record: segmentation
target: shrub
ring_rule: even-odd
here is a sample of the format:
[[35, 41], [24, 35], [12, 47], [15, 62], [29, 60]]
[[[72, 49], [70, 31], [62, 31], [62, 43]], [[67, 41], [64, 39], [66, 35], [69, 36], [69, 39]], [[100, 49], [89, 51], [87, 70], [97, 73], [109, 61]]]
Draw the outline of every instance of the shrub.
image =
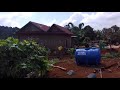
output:
[[120, 53], [116, 53], [112, 52], [113, 53], [107, 53], [104, 55], [102, 55], [102, 58], [115, 58], [120, 57]]
[[23, 78], [27, 77], [28, 74], [33, 73], [34, 73], [34, 77], [43, 77], [49, 68], [49, 64], [47, 56], [48, 52], [46, 48], [42, 46], [41, 46], [34, 41], [30, 40], [32, 41], [23, 40], [25, 41], [20, 41], [17, 39], [15, 39], [10, 37], [5, 40], [0, 40], [0, 78], [4, 77]]
[[109, 53], [107, 53], [106, 52], [105, 57], [109, 58], [113, 58], [113, 55]]
[[71, 56], [72, 59], [74, 57], [75, 49], [75, 48], [70, 48], [69, 47], [68, 52]]

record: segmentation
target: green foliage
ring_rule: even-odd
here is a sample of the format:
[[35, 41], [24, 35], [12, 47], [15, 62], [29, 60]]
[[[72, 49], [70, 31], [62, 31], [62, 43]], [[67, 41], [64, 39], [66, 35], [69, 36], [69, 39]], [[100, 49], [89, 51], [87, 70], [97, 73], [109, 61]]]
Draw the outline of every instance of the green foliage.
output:
[[120, 57], [120, 52], [116, 53], [112, 53], [113, 57]]
[[111, 43], [114, 44], [118, 43], [116, 42], [120, 43], [120, 31], [119, 27], [115, 25], [109, 28], [104, 28], [101, 30], [95, 30], [89, 25], [88, 25], [83, 28], [84, 24], [85, 23], [81, 23], [77, 26], [76, 27], [73, 23], [69, 22], [71, 23], [68, 23], [68, 25], [66, 25], [69, 30], [73, 33], [74, 33], [74, 35], [78, 37], [74, 38], [73, 39], [73, 45], [77, 44], [81, 45], [81, 43], [85, 41], [83, 40], [87, 37], [91, 40], [89, 41], [98, 40], [103, 40], [108, 41], [110, 37], [111, 40]]
[[2, 26], [0, 26], [0, 39], [5, 39], [9, 37], [14, 37], [15, 38], [16, 37], [15, 33], [20, 30], [18, 29], [20, 28], [14, 27]]
[[101, 50], [104, 49], [105, 49], [105, 44], [101, 39], [99, 42], [99, 46]]
[[66, 25], [69, 30], [73, 33], [75, 33], [73, 34], [77, 36], [77, 38], [73, 38], [73, 42], [72, 42], [74, 46], [76, 44], [77, 45], [78, 43], [79, 45], [82, 40], [84, 36], [84, 33], [82, 29], [84, 25], [84, 23], [80, 23], [79, 26], [80, 27], [75, 26], [74, 24], [70, 22], [70, 23], [67, 24], [69, 25]]
[[59, 59], [57, 58], [53, 58], [55, 59], [49, 60], [50, 65], [51, 64], [55, 64], [59, 62]]
[[0, 40], [0, 46], [3, 46], [7, 44], [8, 43], [4, 40]]
[[104, 55], [102, 55], [102, 58], [116, 58], [120, 57], [120, 53], [116, 53], [112, 52], [113, 53], [107, 53]]
[[52, 65], [53, 65], [59, 62], [60, 60], [57, 58], [53, 58], [55, 59], [52, 59], [48, 61], [49, 63], [49, 67], [48, 71], [51, 70], [52, 70], [51, 64]]
[[90, 38], [89, 37], [85, 37], [85, 39], [83, 41], [84, 45], [86, 43], [88, 43], [90, 42]]
[[70, 48], [69, 47], [68, 52], [70, 55], [72, 59], [74, 57], [75, 49], [75, 48]]
[[[115, 25], [109, 28], [103, 28], [102, 32], [103, 38], [104, 39], [108, 41], [109, 41], [109, 38], [111, 42], [113, 44], [114, 44], [118, 42], [120, 43], [120, 30], [118, 26]], [[109, 43], [110, 43], [110, 42], [109, 42]]]
[[101, 57], [105, 58], [113, 58], [113, 55], [109, 53], [107, 53]]
[[84, 27], [84, 35], [85, 37], [89, 37], [90, 40], [95, 40], [96, 35], [95, 32], [94, 32], [92, 27], [88, 25]]
[[27, 77], [28, 74], [32, 72], [34, 72], [34, 77], [43, 77], [49, 68], [49, 67], [48, 63], [49, 64], [47, 56], [48, 52], [46, 48], [37, 44], [36, 42], [32, 41], [28, 41], [26, 40], [22, 41], [22, 42], [17, 39], [15, 39], [11, 37], [10, 37], [5, 40], [0, 40], [0, 78], [5, 77], [12, 77], [23, 78]]

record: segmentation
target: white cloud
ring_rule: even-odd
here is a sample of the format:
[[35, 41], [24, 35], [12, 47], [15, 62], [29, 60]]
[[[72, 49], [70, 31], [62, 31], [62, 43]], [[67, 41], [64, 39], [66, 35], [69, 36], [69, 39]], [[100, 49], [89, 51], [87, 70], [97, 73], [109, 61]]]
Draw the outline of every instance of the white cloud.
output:
[[81, 20], [83, 17], [81, 13], [82, 12], [76, 12], [72, 14], [67, 20], [63, 20], [60, 24], [62, 26], [63, 26], [69, 23], [70, 22], [74, 23], [80, 21], [81, 21]]
[[58, 20], [54, 19], [53, 20], [47, 23], [46, 24], [46, 25], [51, 26], [51, 25], [56, 23], [56, 21]]
[[[105, 27], [108, 28], [112, 26], [112, 25], [116, 25], [120, 27], [120, 12], [73, 12], [73, 14], [69, 17], [67, 18], [69, 19], [64, 20], [63, 21], [59, 23], [58, 20], [58, 18], [54, 18], [51, 22], [49, 18], [49, 20], [50, 21], [44, 20], [48, 22], [44, 24], [50, 26], [54, 23], [58, 24], [62, 26], [63, 26], [69, 23], [70, 22], [71, 22], [77, 26], [78, 26], [78, 24], [83, 22], [84, 24], [85, 22], [85, 26], [88, 25], [89, 25], [95, 29], [101, 29]], [[20, 27], [29, 20], [29, 21], [32, 20], [34, 21], [33, 13], [35, 16], [34, 12], [0, 12], [0, 25], [7, 26], [16, 27]], [[64, 19], [64, 16], [62, 16], [63, 18]]]
[[71, 22], [76, 25], [77, 25], [82, 22], [86, 24], [84, 25], [89, 25], [93, 27], [95, 29], [101, 29], [105, 27], [108, 28], [112, 26], [112, 25], [116, 25], [120, 26], [120, 12], [98, 12], [94, 13], [96, 12], [90, 13], [86, 13], [88, 12], [84, 13], [86, 12], [75, 12], [66, 20], [64, 20], [59, 24], [63, 26], [69, 23], [70, 22]]
[[18, 21], [23, 20], [24, 20], [28, 18], [32, 17], [33, 13], [31, 12], [0, 12], [0, 25], [6, 26], [17, 27], [21, 27], [20, 22]]

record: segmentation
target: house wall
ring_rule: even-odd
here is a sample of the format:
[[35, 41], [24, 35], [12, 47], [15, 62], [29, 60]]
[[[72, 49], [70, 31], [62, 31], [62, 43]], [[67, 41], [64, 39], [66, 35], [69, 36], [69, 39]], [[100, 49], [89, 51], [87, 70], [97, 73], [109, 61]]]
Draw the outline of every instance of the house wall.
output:
[[21, 40], [28, 39], [34, 39], [35, 40], [40, 44], [52, 49], [54, 49], [61, 45], [64, 47], [69, 48], [71, 47], [71, 37], [70, 36], [60, 35], [23, 35], [19, 36], [20, 41]]
[[53, 48], [57, 48], [57, 47], [62, 45], [64, 47], [68, 47], [66, 48], [71, 47], [71, 38], [69, 36], [61, 35], [43, 35], [45, 36], [42, 35], [38, 37], [41, 39], [39, 39], [39, 43], [40, 43], [46, 46], [46, 47]]

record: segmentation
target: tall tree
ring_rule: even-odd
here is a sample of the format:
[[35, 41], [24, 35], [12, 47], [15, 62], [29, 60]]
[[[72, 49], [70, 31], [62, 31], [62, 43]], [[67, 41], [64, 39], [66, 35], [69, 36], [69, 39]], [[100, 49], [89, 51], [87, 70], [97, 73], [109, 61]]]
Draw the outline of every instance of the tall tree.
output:
[[84, 25], [84, 23], [80, 23], [79, 26], [79, 28], [81, 31]]
[[88, 26], [85, 26], [83, 30], [84, 30], [85, 34], [85, 37], [89, 37], [91, 39], [89, 40], [94, 40], [96, 36], [95, 32], [94, 32], [92, 27], [90, 25], [86, 25]]
[[119, 29], [120, 28], [116, 25], [115, 25], [110, 28], [114, 31], [111, 32], [117, 32]]
[[75, 27], [73, 23], [71, 22], [68, 23], [68, 24], [64, 26], [64, 27], [68, 29], [72, 32], [73, 32], [73, 28]]
[[15, 37], [15, 33], [20, 29], [16, 27], [10, 27], [4, 26], [0, 26], [0, 39], [6, 39], [8, 37]]
[[82, 29], [84, 25], [84, 23], [80, 23], [79, 26], [75, 26], [74, 24], [70, 22], [71, 23], [67, 23], [69, 24], [64, 26], [68, 29], [78, 37], [74, 38], [74, 40], [78, 45], [80, 43], [82, 38], [84, 37], [84, 33], [83, 33]]
[[96, 30], [94, 31], [96, 35], [96, 39], [99, 40], [103, 40], [103, 35], [101, 30]]
[[69, 24], [68, 22], [68, 26], [70, 27], [70, 29], [74, 27], [74, 25], [71, 21]]

